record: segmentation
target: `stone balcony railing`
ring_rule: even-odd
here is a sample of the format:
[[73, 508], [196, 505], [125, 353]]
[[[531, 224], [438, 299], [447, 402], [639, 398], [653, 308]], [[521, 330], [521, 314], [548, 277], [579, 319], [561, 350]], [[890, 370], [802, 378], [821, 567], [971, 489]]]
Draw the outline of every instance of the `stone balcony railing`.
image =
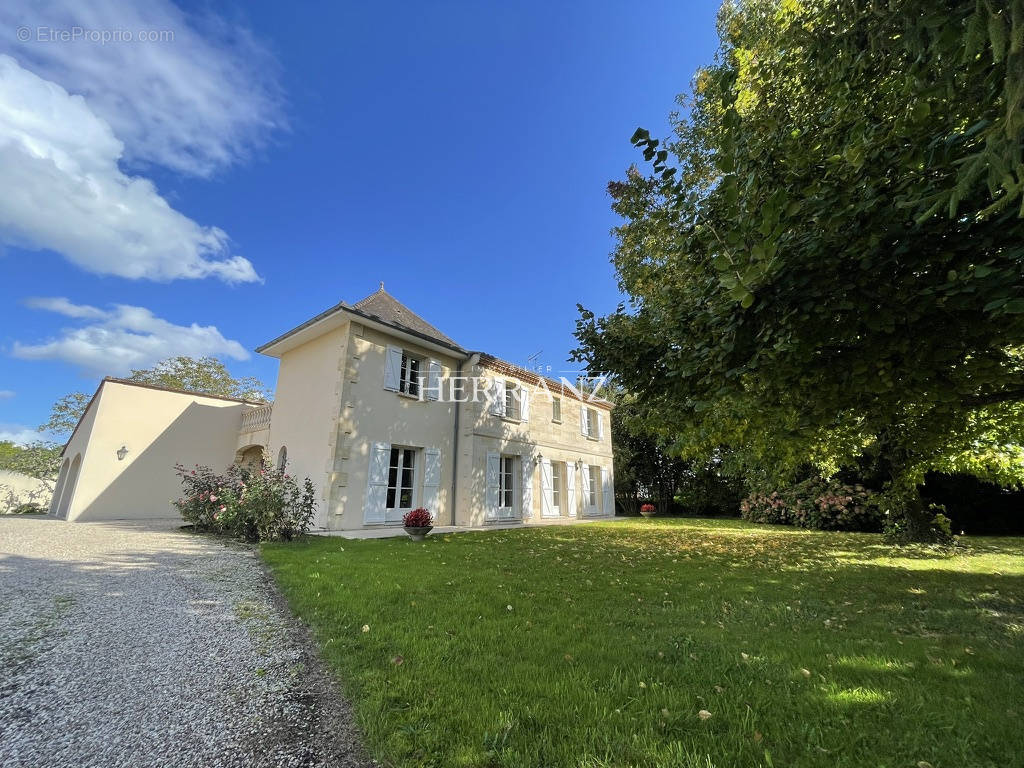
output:
[[241, 416], [240, 433], [246, 433], [253, 432], [269, 428], [271, 421], [273, 404], [263, 406], [246, 410]]

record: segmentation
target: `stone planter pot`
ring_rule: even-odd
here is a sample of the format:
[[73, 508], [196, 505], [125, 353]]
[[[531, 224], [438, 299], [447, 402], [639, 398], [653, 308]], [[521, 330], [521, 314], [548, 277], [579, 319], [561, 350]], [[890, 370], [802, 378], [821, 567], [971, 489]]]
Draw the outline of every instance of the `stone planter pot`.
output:
[[641, 515], [646, 518], [651, 518], [653, 517], [657, 514], [656, 511], [641, 511]]
[[408, 527], [408, 526], [403, 528], [407, 534], [408, 534], [412, 541], [423, 541], [428, 533], [432, 530], [433, 526], [413, 527]]

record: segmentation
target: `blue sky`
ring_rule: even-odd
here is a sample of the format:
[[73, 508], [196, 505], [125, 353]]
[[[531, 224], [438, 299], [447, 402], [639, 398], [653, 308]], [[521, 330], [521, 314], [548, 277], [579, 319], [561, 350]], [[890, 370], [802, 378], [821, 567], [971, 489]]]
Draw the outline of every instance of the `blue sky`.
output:
[[[638, 124], [664, 135], [675, 95], [686, 89], [694, 70], [714, 56], [716, 3], [514, 3], [472, 2], [219, 5], [53, 1], [43, 4], [11, 1], [0, 10], [0, 171], [8, 191], [0, 190], [0, 435], [16, 435], [46, 419], [51, 402], [70, 390], [92, 391], [102, 373], [117, 375], [171, 354], [218, 354], [239, 375], [257, 375], [273, 387], [278, 363], [251, 350], [340, 300], [357, 301], [384, 282], [388, 291], [465, 346], [522, 363], [533, 354], [557, 371], [566, 369], [578, 303], [605, 313], [620, 300], [608, 257], [614, 223], [604, 186], [639, 158], [628, 139]], [[78, 26], [78, 38], [62, 42], [59, 35]], [[104, 30], [123, 39], [102, 41]]]

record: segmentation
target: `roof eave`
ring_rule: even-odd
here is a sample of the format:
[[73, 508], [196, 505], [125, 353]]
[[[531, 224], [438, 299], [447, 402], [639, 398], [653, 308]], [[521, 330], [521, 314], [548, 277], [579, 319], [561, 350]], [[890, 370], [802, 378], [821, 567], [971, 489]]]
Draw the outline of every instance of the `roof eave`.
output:
[[278, 358], [288, 349], [275, 349], [296, 335], [341, 313], [358, 318], [362, 322], [371, 324], [390, 333], [449, 355], [453, 354], [459, 357], [466, 357], [469, 353], [460, 346], [430, 336], [409, 328], [390, 323], [342, 302], [269, 342], [256, 348], [255, 352]]

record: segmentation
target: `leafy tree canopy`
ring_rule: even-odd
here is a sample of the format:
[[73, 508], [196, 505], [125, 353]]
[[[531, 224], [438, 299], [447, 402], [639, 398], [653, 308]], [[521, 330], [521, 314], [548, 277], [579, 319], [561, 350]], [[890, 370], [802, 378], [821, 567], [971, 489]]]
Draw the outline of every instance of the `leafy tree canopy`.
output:
[[223, 362], [214, 357], [193, 358], [185, 356], [176, 356], [160, 362], [150, 369], [133, 370], [127, 378], [134, 381], [171, 388], [181, 389], [208, 394], [264, 401], [269, 401], [271, 394], [266, 385], [256, 377], [233, 377]]
[[609, 371], [659, 415], [657, 421], [681, 455], [708, 455], [723, 443], [741, 448], [750, 464], [769, 476], [784, 476], [808, 462], [830, 471], [868, 453], [883, 462], [894, 493], [910, 494], [927, 469], [966, 470], [1006, 483], [1024, 478], [1024, 156], [1024, 0], [997, 2], [913, 0], [886, 3], [852, 0], [745, 0], [724, 5], [719, 18], [721, 46], [715, 61], [698, 72], [673, 121], [674, 135], [664, 144], [640, 128], [632, 139], [653, 167], [608, 185], [614, 210], [623, 217], [613, 258], [621, 288], [631, 304], [603, 318], [581, 308], [576, 356], [596, 371]]
[[52, 490], [52, 483], [56, 479], [60, 466], [60, 447], [52, 443], [38, 442], [25, 446], [20, 446], [9, 441], [0, 441], [0, 469], [20, 473], [46, 482], [47, 486]]
[[[233, 377], [222, 361], [213, 357], [192, 358], [185, 356], [176, 356], [160, 362], [150, 369], [134, 369], [127, 378], [133, 381], [175, 389], [181, 389], [208, 394], [262, 401], [270, 400], [270, 391], [262, 381], [254, 377]], [[40, 431], [63, 435], [70, 435], [89, 403], [91, 395], [77, 392], [63, 396], [53, 405], [49, 420], [39, 427]]]
[[91, 398], [89, 394], [78, 392], [74, 392], [63, 396], [57, 400], [51, 408], [51, 412], [48, 421], [38, 427], [40, 432], [45, 432], [57, 435], [70, 435], [84, 412]]

